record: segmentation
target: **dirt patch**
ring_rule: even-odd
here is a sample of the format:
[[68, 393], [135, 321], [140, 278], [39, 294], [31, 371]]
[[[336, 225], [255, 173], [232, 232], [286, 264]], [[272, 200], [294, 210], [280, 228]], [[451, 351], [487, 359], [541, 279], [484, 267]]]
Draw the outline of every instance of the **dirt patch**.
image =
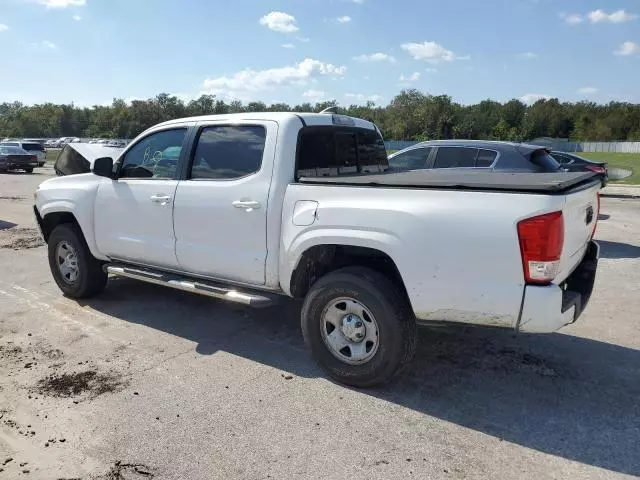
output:
[[38, 229], [33, 227], [14, 227], [0, 231], [0, 248], [15, 249], [13, 250], [28, 249], [46, 245]]
[[95, 477], [90, 477], [94, 480], [130, 480], [153, 479], [154, 475], [151, 468], [143, 464], [132, 464], [118, 462], [105, 474]]
[[99, 395], [115, 391], [122, 387], [124, 383], [119, 376], [111, 374], [101, 374], [94, 370], [82, 371], [84, 372], [73, 373], [53, 374], [42, 379], [38, 383], [38, 389], [41, 394], [57, 397], [71, 397], [80, 395], [85, 393], [94, 398]]
[[13, 345], [0, 345], [0, 359], [13, 360], [18, 358], [22, 355], [23, 351], [22, 351], [21, 347]]

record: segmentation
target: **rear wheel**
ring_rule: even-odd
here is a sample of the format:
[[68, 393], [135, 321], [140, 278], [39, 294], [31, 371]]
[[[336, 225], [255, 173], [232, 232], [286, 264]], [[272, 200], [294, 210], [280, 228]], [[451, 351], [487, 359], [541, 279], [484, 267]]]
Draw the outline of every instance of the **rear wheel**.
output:
[[328, 274], [313, 285], [304, 302], [301, 321], [304, 338], [314, 357], [330, 376], [345, 384], [357, 387], [368, 387], [386, 382], [399, 372], [414, 356], [416, 344], [416, 323], [406, 297], [399, 287], [379, 273], [363, 267], [349, 267]]
[[101, 292], [105, 287], [107, 280], [107, 274], [103, 270], [99, 261], [93, 257], [79, 228], [72, 224], [63, 224], [55, 227], [49, 237], [48, 246], [48, 253], [50, 268], [55, 281], [64, 294], [74, 298], [85, 298], [93, 296]]

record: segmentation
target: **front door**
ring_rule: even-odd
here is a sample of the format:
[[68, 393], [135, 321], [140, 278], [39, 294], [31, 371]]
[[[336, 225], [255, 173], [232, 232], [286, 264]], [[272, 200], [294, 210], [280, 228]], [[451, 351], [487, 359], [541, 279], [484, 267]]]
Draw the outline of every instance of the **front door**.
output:
[[212, 123], [199, 125], [192, 157], [189, 164], [186, 178], [180, 182], [176, 192], [174, 210], [174, 226], [176, 234], [176, 254], [182, 269], [192, 273], [257, 285], [265, 285], [265, 265], [267, 254], [267, 212], [278, 125], [274, 122], [264, 121], [246, 121], [232, 124]]
[[178, 268], [178, 264], [175, 254], [175, 237], [173, 227], [173, 208], [178, 181], [180, 159], [187, 135], [187, 128], [174, 128], [154, 132], [141, 139], [120, 158], [117, 166], [118, 178], [110, 182], [104, 182], [100, 184], [95, 205], [95, 226], [96, 238], [99, 251], [112, 258], [130, 261], [157, 267]]

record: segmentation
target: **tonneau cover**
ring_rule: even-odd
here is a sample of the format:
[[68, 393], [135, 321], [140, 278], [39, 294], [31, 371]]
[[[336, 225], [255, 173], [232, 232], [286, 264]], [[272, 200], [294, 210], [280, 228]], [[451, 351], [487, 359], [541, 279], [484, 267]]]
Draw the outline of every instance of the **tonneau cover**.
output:
[[308, 184], [331, 184], [340, 185], [421, 188], [490, 190], [539, 193], [560, 193], [584, 183], [597, 176], [595, 172], [516, 173], [489, 171], [479, 171], [415, 170], [406, 172], [367, 174], [328, 177], [302, 177], [297, 181]]

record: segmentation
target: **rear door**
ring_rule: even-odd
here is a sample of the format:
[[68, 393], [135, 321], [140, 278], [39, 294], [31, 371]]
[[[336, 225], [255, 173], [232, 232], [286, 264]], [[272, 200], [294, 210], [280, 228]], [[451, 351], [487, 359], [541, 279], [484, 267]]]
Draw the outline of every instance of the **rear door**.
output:
[[265, 285], [265, 266], [267, 254], [267, 220], [268, 198], [275, 153], [278, 125], [272, 121], [240, 121], [232, 124], [221, 122], [204, 122], [199, 124], [184, 180], [179, 183], [176, 193], [174, 208], [174, 227], [176, 238], [176, 255], [182, 270], [192, 273], [255, 285]]
[[555, 281], [562, 281], [568, 277], [582, 259], [595, 230], [598, 218], [599, 203], [598, 194], [601, 184], [597, 183], [589, 187], [575, 192], [569, 192], [566, 197], [563, 213], [565, 235], [560, 267], [560, 274]]

